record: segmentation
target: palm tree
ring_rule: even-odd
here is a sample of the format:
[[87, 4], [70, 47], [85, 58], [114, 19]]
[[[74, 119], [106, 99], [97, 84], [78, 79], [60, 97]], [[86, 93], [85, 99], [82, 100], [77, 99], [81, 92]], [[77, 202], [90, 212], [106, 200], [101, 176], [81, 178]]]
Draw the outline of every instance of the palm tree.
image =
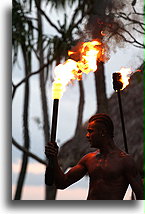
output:
[[[18, 49], [21, 48], [24, 61], [24, 65], [25, 75], [26, 77], [31, 71], [31, 47], [30, 49], [31, 44], [31, 40], [33, 37], [33, 29], [31, 21], [26, 17], [23, 8], [19, 2], [15, 0], [13, 2], [13, 21], [12, 25], [13, 33], [12, 42], [14, 53], [14, 63], [16, 62], [17, 58]], [[29, 130], [29, 126], [28, 122], [29, 118], [29, 80], [27, 80], [25, 84], [24, 95], [24, 99], [23, 120], [23, 130], [24, 142], [24, 146], [28, 151], [29, 149], [30, 143]], [[14, 199], [18, 201], [21, 197], [23, 184], [24, 184], [25, 177], [28, 163], [28, 157], [26, 153], [23, 153], [22, 163], [20, 172], [19, 176], [15, 195]], [[20, 35], [19, 31], [20, 32], [22, 33]]]
[[[70, 23], [67, 22], [67, 17], [65, 13], [64, 16], [64, 21], [62, 25], [61, 25], [59, 21], [58, 24], [57, 30], [59, 31], [60, 35], [61, 36], [56, 35], [49, 40], [49, 44], [51, 48], [51, 52], [48, 52], [56, 63], [56, 65], [59, 64], [62, 59], [64, 60], [68, 58], [68, 51], [76, 42], [73, 37], [73, 31], [77, 28], [79, 23], [80, 23], [83, 18], [83, 17], [76, 21], [76, 17], [78, 10], [77, 8]], [[82, 119], [84, 103], [84, 95], [83, 84], [80, 80], [79, 84], [80, 94], [80, 100], [78, 118], [77, 128], [80, 124], [82, 124]], [[47, 187], [47, 199], [51, 200], [55, 199], [56, 190], [55, 186], [51, 186], [53, 187]], [[42, 15], [50, 22], [49, 19], [42, 9], [38, 6], [37, 7]]]

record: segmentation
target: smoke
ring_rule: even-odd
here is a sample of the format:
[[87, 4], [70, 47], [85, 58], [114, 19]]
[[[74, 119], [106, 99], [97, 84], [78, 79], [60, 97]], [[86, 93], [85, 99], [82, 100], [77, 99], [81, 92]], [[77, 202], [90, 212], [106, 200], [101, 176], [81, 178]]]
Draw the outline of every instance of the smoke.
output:
[[[126, 44], [125, 40], [131, 43], [137, 39], [142, 40], [143, 36], [142, 30], [140, 24], [134, 25], [137, 21], [143, 23], [143, 16], [137, 15], [139, 14], [135, 12], [137, 7], [139, 13], [143, 13], [143, 6], [141, 2], [142, 0], [135, 1], [121, 0], [88, 0], [84, 2], [87, 6], [86, 17], [83, 21], [82, 25], [82, 29], [78, 33], [78, 39], [74, 45], [74, 46], [80, 42], [86, 42], [95, 39], [99, 39], [107, 49], [107, 58], [110, 58], [111, 52], [116, 52], [118, 48], [123, 48]], [[141, 40], [141, 44], [143, 43]], [[132, 21], [135, 20], [135, 22]]]
[[87, 39], [93, 39], [97, 38], [101, 39], [102, 42], [108, 46], [109, 46], [110, 50], [115, 52], [117, 47], [122, 48], [120, 47], [124, 47], [124, 41], [120, 35], [119, 37], [119, 34], [123, 34], [122, 29], [124, 26], [124, 24], [122, 20], [116, 17], [117, 12], [120, 11], [129, 10], [129, 4], [131, 7], [131, 3], [126, 0], [121, 1], [119, 0], [93, 0], [92, 2], [91, 0], [91, 5], [88, 12], [88, 18], [85, 25], [84, 30], [84, 34], [87, 35]]

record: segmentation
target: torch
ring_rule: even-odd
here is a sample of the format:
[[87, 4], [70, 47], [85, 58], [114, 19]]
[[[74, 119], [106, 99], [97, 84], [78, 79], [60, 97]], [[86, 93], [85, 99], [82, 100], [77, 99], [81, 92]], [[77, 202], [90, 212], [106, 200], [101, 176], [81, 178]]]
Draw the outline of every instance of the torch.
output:
[[[58, 115], [59, 99], [60, 99], [62, 95], [63, 87], [61, 83], [56, 81], [56, 82], [53, 83], [52, 91], [53, 103], [53, 111], [52, 116], [51, 133], [51, 142], [55, 142], [56, 138], [57, 125]], [[51, 155], [49, 158], [48, 167], [50, 172], [48, 178], [47, 182], [49, 186], [52, 186], [54, 182], [54, 178], [53, 165], [53, 158]]]
[[136, 72], [139, 72], [140, 70], [133, 71], [129, 68], [121, 67], [123, 68], [119, 69], [121, 70], [114, 73], [113, 74], [113, 87], [116, 92], [117, 92], [119, 105], [121, 121], [122, 125], [122, 129], [123, 133], [124, 143], [125, 150], [128, 154], [128, 149], [126, 136], [124, 120], [122, 106], [120, 90], [123, 90], [128, 84], [129, 86], [129, 80], [132, 75]]
[[[119, 105], [121, 121], [122, 125], [123, 136], [124, 140], [124, 145], [126, 153], [128, 153], [127, 139], [126, 136], [124, 120], [122, 106], [120, 90], [122, 90], [129, 84], [129, 80], [132, 74], [138, 71], [139, 71], [141, 70], [131, 71], [130, 68], [121, 68], [121, 70], [119, 72], [113, 73], [113, 87], [116, 92], [117, 92]], [[135, 197], [133, 191], [132, 194], [132, 200], [135, 200]]]
[[119, 105], [120, 113], [122, 128], [123, 135], [124, 141], [124, 145], [126, 153], [128, 153], [127, 139], [126, 137], [125, 126], [123, 113], [122, 104], [120, 90], [124, 89], [123, 88], [123, 84], [121, 80], [121, 73], [117, 72], [119, 73], [113, 73], [113, 87], [114, 89], [117, 93], [118, 97], [118, 101]]

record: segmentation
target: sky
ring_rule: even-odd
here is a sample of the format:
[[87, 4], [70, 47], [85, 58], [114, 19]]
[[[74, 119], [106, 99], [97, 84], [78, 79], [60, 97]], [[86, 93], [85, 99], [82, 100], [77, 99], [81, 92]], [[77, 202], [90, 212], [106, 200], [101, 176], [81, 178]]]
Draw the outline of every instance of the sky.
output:
[[[78, 84], [76, 81], [73, 85], [69, 85], [60, 101], [58, 121], [57, 138], [59, 146], [68, 140], [73, 136], [75, 128], [75, 124], [77, 117], [77, 108], [79, 100], [78, 89]], [[112, 83], [112, 73], [119, 70], [122, 66], [125, 67], [130, 67], [134, 70], [142, 63], [143, 55], [143, 50], [135, 48], [128, 44], [126, 44], [124, 48], [117, 49], [116, 53], [112, 53], [109, 61], [105, 65], [105, 71], [106, 85], [107, 97], [110, 97], [113, 92]], [[31, 146], [30, 150], [36, 154], [40, 157], [44, 159], [44, 141], [42, 131], [38, 126], [34, 120], [35, 117], [40, 117], [40, 120], [42, 120], [42, 115], [40, 101], [40, 94], [39, 87], [38, 76], [35, 76], [30, 79], [30, 86], [31, 84], [30, 93], [30, 117], [29, 121], [30, 131]], [[25, 184], [22, 196], [22, 200], [44, 200], [44, 175], [45, 169], [42, 165], [35, 161], [30, 158]], [[18, 143], [22, 144], [23, 140], [22, 120], [21, 115], [22, 115], [23, 95], [23, 90], [24, 84], [17, 91], [13, 102], [12, 115], [12, 133], [14, 138]], [[84, 177], [83, 179], [65, 190], [59, 190], [57, 194], [56, 200], [85, 200], [87, 196], [88, 184], [88, 178]], [[87, 76], [84, 75], [83, 80], [84, 78], [85, 97], [86, 95], [85, 104], [83, 118], [83, 122], [85, 122], [94, 114], [96, 109], [95, 94], [95, 89], [92, 83], [94, 81], [93, 72]], [[15, 191], [18, 174], [20, 169], [21, 159], [21, 152], [17, 150], [13, 145], [12, 148], [12, 198]], [[15, 83], [20, 81], [23, 77], [23, 65], [22, 60], [20, 55], [19, 59], [19, 63], [13, 68], [13, 80]], [[50, 95], [51, 93], [51, 85], [48, 84], [47, 87], [48, 108], [50, 109], [50, 121], [52, 116], [52, 107], [53, 101]], [[37, 70], [38, 66], [34, 60], [33, 65], [33, 71]]]

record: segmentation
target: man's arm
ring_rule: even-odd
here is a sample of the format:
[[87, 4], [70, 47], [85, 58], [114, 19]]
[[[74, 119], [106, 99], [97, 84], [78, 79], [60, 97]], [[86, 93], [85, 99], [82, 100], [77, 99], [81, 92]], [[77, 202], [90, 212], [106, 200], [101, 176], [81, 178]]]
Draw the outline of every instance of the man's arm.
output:
[[127, 155], [124, 160], [124, 165], [125, 175], [127, 179], [130, 184], [133, 191], [135, 193], [137, 201], [138, 200], [143, 200], [143, 184], [141, 178], [141, 176], [140, 176], [138, 171], [137, 170], [135, 162], [133, 158], [129, 155]]
[[54, 143], [48, 143], [45, 148], [45, 153], [48, 158], [49, 158], [50, 154], [51, 155], [53, 162], [53, 169], [48, 166], [47, 166], [45, 174], [45, 182], [47, 186], [47, 180], [49, 179], [49, 175], [50, 173], [54, 173], [54, 182], [57, 188], [60, 189], [64, 189], [68, 187], [69, 186], [82, 178], [87, 172], [87, 170], [85, 166], [85, 158], [82, 158], [77, 165], [72, 168], [65, 174], [63, 172], [60, 167], [58, 163], [57, 155], [58, 151], [58, 149], [56, 149], [56, 144]]

